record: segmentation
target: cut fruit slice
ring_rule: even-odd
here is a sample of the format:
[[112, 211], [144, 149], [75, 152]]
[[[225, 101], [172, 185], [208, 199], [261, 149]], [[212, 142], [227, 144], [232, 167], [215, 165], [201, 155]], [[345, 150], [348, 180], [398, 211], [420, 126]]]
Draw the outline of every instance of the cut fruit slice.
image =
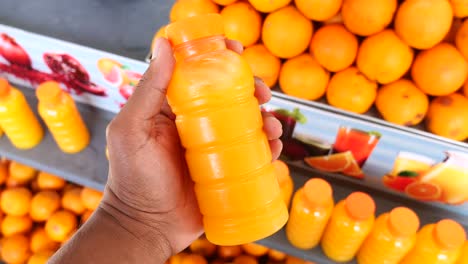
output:
[[426, 182], [416, 182], [409, 184], [405, 189], [405, 193], [409, 196], [418, 200], [427, 201], [435, 201], [440, 199], [442, 192], [440, 187], [434, 184]]
[[347, 168], [351, 163], [354, 159], [350, 151], [345, 151], [347, 152], [340, 153], [324, 156], [310, 157], [306, 157], [304, 160], [308, 165], [316, 169], [328, 172], [340, 172]]
[[406, 177], [389, 175], [385, 175], [383, 178], [383, 182], [387, 187], [395, 190], [400, 192], [404, 192], [407, 186], [415, 182], [417, 178], [411, 177]]
[[123, 78], [121, 70], [117, 65], [114, 65], [110, 71], [106, 74], [104, 76], [105, 80], [115, 87], [119, 87], [123, 82]]
[[364, 174], [360, 167], [353, 156], [351, 156], [351, 159], [349, 165], [341, 172], [345, 175], [360, 179], [363, 179], [365, 175]]

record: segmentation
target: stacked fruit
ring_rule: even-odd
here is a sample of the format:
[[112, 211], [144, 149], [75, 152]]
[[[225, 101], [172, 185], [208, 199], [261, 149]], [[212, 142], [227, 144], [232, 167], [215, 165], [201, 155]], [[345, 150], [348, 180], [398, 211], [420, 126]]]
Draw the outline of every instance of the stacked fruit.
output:
[[35, 264], [46, 263], [48, 258], [76, 232], [80, 225], [86, 221], [97, 207], [103, 194], [90, 188], [84, 188], [67, 182], [59, 177], [43, 172], [39, 172], [32, 168], [13, 161], [1, 160], [0, 165], [0, 183], [1, 187], [0, 218], [0, 227], [2, 235], [1, 242], [1, 259], [7, 263], [22, 263]]
[[[357, 113], [366, 113], [374, 104], [382, 117], [392, 123], [408, 126], [417, 125], [425, 119], [427, 129], [435, 134], [456, 140], [467, 140], [468, 133], [468, 34], [468, 0], [326, 0], [248, 0], [177, 0], [171, 9], [170, 16], [171, 22], [190, 16], [207, 13], [219, 12], [224, 18], [226, 37], [240, 41], [246, 47], [243, 56], [249, 63], [255, 75], [260, 76], [271, 88], [278, 82], [283, 93], [307, 100], [320, 100], [323, 96], [331, 106]], [[165, 36], [163, 27], [155, 36]]]

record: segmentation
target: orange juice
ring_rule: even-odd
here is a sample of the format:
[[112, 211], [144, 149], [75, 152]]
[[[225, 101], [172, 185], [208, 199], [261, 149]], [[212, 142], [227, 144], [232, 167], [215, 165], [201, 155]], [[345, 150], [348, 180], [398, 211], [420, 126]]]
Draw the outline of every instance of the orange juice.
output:
[[294, 246], [301, 249], [310, 249], [318, 245], [333, 210], [334, 202], [332, 195], [332, 187], [324, 180], [316, 178], [308, 180], [305, 184], [304, 187], [299, 189], [295, 194], [293, 200], [290, 213], [290, 217], [286, 227], [286, 234], [289, 242]]
[[460, 255], [456, 263], [457, 264], [467, 264], [468, 262], [468, 241], [465, 242]]
[[415, 246], [406, 256], [400, 264], [452, 264], [456, 263], [458, 256], [460, 255], [461, 249], [466, 238], [465, 232], [462, 226], [453, 220], [446, 219], [434, 224], [429, 224], [425, 226], [418, 232]]
[[14, 146], [19, 149], [29, 149], [35, 147], [42, 140], [44, 133], [43, 129], [27, 102], [23, 94], [18, 89], [11, 87], [7, 80], [0, 78], [0, 125], [3, 130]]
[[294, 184], [287, 164], [280, 160], [277, 160], [273, 162], [273, 164], [276, 172], [277, 178], [283, 198], [287, 207], [289, 207], [290, 202], [292, 195], [294, 187]]
[[46, 124], [60, 149], [66, 153], [75, 153], [84, 149], [88, 144], [90, 140], [90, 136], [88, 130], [81, 117], [71, 96], [60, 88], [59, 84], [53, 81], [49, 81], [43, 83], [37, 87], [36, 94], [39, 101], [38, 110], [40, 115]]
[[352, 260], [372, 228], [374, 223], [375, 204], [372, 198], [367, 194], [360, 192], [354, 192], [345, 199], [339, 202], [334, 209], [330, 220], [326, 228], [323, 236], [321, 245], [324, 252], [329, 258], [337, 262], [346, 262]]
[[358, 264], [377, 264], [381, 263], [388, 264], [398, 264], [402, 259], [412, 248], [416, 240], [416, 233], [419, 227], [419, 218], [413, 211], [405, 207], [398, 207], [387, 213], [385, 213], [378, 217], [371, 232], [364, 242], [359, 251], [357, 257]]
[[288, 214], [277, 179], [267, 138], [263, 130], [262, 118], [258, 102], [254, 96], [254, 78], [249, 66], [239, 54], [227, 49], [224, 34], [222, 17], [218, 14], [206, 14], [177, 21], [166, 28], [167, 37], [173, 46], [176, 63], [173, 75], [167, 91], [168, 102], [176, 116], [176, 124], [181, 141], [186, 150], [186, 159], [192, 179], [195, 183], [195, 192], [202, 215], [207, 238], [216, 245], [232, 245], [249, 243], [271, 235], [282, 227], [287, 222]]
[[401, 172], [404, 171], [423, 172], [428, 170], [435, 164], [434, 160], [428, 157], [414, 153], [408, 152], [400, 152], [397, 157], [395, 161], [391, 174], [393, 175], [397, 175]]

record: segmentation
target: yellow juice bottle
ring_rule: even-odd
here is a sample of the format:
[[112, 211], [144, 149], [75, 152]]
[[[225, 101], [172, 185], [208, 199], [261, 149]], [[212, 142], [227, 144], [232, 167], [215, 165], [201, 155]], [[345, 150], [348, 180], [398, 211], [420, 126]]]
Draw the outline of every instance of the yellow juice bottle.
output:
[[195, 192], [202, 215], [206, 236], [212, 243], [220, 245], [235, 245], [249, 243], [266, 237], [276, 232], [286, 223], [288, 216], [287, 208], [284, 202], [272, 163], [272, 156], [264, 129], [258, 102], [254, 95], [254, 77], [247, 62], [238, 54], [226, 48], [222, 17], [218, 14], [207, 14], [192, 17], [172, 23], [166, 29], [167, 36], [173, 47], [176, 63], [173, 75], [167, 91], [168, 102], [176, 116], [176, 124], [182, 144], [186, 150], [186, 159], [192, 179], [195, 183]]
[[461, 225], [454, 221], [449, 219], [445, 219], [433, 224], [429, 224], [423, 227], [418, 233], [416, 243], [412, 250], [408, 253], [400, 263], [403, 264], [455, 264], [461, 252], [462, 246], [466, 239], [465, 231]]
[[465, 242], [460, 255], [456, 263], [457, 264], [468, 264], [468, 241], [465, 241]]
[[37, 87], [36, 94], [39, 101], [38, 108], [39, 113], [49, 129], [59, 148], [66, 153], [76, 153], [84, 149], [89, 144], [90, 138], [88, 130], [79, 113], [73, 100], [69, 94], [63, 91], [57, 82], [49, 81], [43, 83]]
[[360, 192], [354, 192], [345, 199], [339, 202], [334, 209], [330, 220], [326, 228], [323, 236], [321, 245], [324, 252], [329, 258], [337, 262], [346, 262], [353, 259], [367, 236], [370, 232], [374, 223], [375, 204], [372, 198], [367, 194]]
[[284, 162], [280, 160], [275, 160], [273, 163], [276, 173], [278, 182], [280, 187], [281, 193], [285, 202], [287, 207], [289, 207], [294, 187], [294, 184], [287, 164]]
[[318, 245], [326, 226], [333, 211], [334, 203], [331, 186], [324, 180], [318, 178], [314, 178], [307, 181], [304, 186], [297, 191], [294, 196], [290, 212], [290, 217], [286, 227], [286, 234], [289, 241], [293, 246], [302, 249], [310, 249]]
[[387, 213], [385, 213], [378, 217], [371, 232], [364, 242], [359, 251], [357, 257], [358, 264], [398, 264], [414, 245], [416, 240], [416, 233], [419, 227], [419, 218], [413, 211], [405, 207], [398, 207]]
[[15, 147], [19, 149], [29, 149], [34, 147], [39, 144], [43, 137], [44, 133], [43, 129], [27, 102], [23, 94], [18, 89], [11, 87], [7, 80], [0, 78], [0, 126]]

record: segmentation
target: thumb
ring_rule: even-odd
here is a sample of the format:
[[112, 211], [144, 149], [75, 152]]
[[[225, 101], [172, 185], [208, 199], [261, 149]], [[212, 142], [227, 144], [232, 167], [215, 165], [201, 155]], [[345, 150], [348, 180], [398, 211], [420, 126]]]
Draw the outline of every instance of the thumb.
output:
[[133, 120], [138, 122], [145, 121], [152, 119], [155, 115], [159, 114], [166, 100], [166, 94], [168, 85], [171, 79], [175, 63], [173, 55], [172, 49], [167, 39], [163, 38], [158, 38], [155, 42], [152, 59], [148, 68], [142, 77], [134, 92], [119, 114], [121, 114], [129, 117], [128, 121]]

